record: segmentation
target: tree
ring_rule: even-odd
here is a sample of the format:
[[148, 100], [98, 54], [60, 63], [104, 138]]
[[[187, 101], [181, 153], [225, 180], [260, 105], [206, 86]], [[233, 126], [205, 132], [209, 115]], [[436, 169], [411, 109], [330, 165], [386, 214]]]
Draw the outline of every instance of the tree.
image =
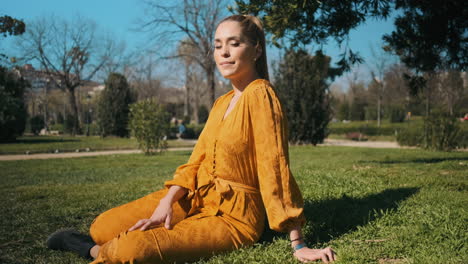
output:
[[390, 34], [384, 36], [384, 41], [388, 44], [388, 48], [394, 51], [406, 65], [410, 68], [420, 72], [428, 72], [440, 70], [455, 69], [461, 70], [466, 69], [468, 62], [468, 37], [467, 33], [468, 27], [468, 10], [466, 1], [462, 0], [445, 1], [443, 0], [398, 0], [396, 3], [396, 9], [401, 9], [402, 13], [396, 18], [395, 23], [396, 29]]
[[215, 72], [216, 66], [213, 57], [212, 41], [216, 28], [217, 23], [223, 14], [224, 6], [224, 0], [193, 0], [177, 1], [171, 5], [161, 4], [161, 1], [153, 0], [144, 1], [147, 13], [147, 17], [142, 25], [143, 29], [151, 32], [153, 38], [156, 42], [163, 43], [167, 47], [169, 42], [173, 39], [188, 39], [184, 43], [192, 48], [186, 49], [187, 53], [180, 52], [173, 56], [160, 56], [164, 58], [175, 58], [186, 57], [191, 59], [199, 65], [205, 72], [208, 85], [208, 90], [211, 106], [215, 100]]
[[278, 44], [278, 39], [289, 38], [293, 47], [299, 44], [307, 45], [313, 43], [319, 46], [328, 42], [330, 38], [334, 39], [340, 46], [345, 42], [345, 51], [341, 55], [341, 59], [337, 64], [342, 71], [350, 69], [350, 65], [358, 62], [362, 62], [362, 58], [356, 53], [349, 49], [347, 44], [350, 31], [366, 21], [367, 18], [378, 19], [385, 19], [390, 15], [392, 0], [351, 0], [329, 1], [315, 1], [293, 0], [288, 1], [264, 0], [236, 0], [237, 8], [237, 12], [245, 14], [250, 13], [261, 17], [264, 22], [265, 30], [271, 34], [273, 43]]
[[382, 47], [377, 46], [377, 49], [371, 46], [370, 48], [372, 59], [368, 63], [370, 70], [372, 78], [372, 86], [369, 87], [369, 91], [373, 97], [376, 102], [377, 126], [381, 127], [382, 103], [384, 92], [386, 85], [384, 78], [385, 73], [388, 69], [392, 62], [390, 53], [385, 51]]
[[28, 82], [21, 78], [19, 78], [14, 74], [5, 68], [0, 66], [0, 141], [8, 141], [13, 140], [24, 132], [27, 114], [24, 102], [24, 95], [25, 89], [29, 86]]
[[96, 26], [93, 21], [77, 16], [72, 21], [62, 20], [52, 16], [40, 18], [30, 23], [25, 34], [21, 36], [17, 44], [18, 49], [22, 55], [20, 59], [23, 61], [30, 61], [39, 63], [54, 84], [62, 90], [68, 92], [73, 121], [73, 129], [72, 134], [76, 134], [79, 130], [79, 126], [78, 111], [76, 99], [75, 90], [86, 81], [91, 79], [108, 62], [113, 55], [115, 46], [112, 39], [98, 39], [96, 32]]
[[130, 110], [131, 116], [129, 126], [133, 135], [137, 140], [140, 148], [146, 155], [151, 154], [157, 151], [161, 151], [167, 148], [167, 142], [165, 139], [169, 131], [169, 116], [162, 106], [157, 104], [154, 99], [147, 99], [131, 105]]
[[289, 126], [289, 140], [295, 143], [310, 143], [315, 145], [322, 142], [326, 136], [326, 128], [331, 118], [330, 101], [327, 79], [335, 76], [336, 70], [330, 67], [330, 58], [319, 52], [312, 56], [302, 49], [297, 50], [289, 49], [286, 52], [275, 73], [275, 87], [279, 90], [279, 95], [285, 105]]
[[[0, 54], [0, 141], [6, 141], [13, 140], [24, 132], [27, 115], [26, 108], [24, 102], [24, 94], [27, 87], [29, 87], [29, 83], [1, 65], [2, 61], [8, 57], [4, 54]], [[23, 34], [25, 30], [25, 25], [23, 21], [7, 16], [2, 16], [0, 19], [0, 34], [4, 37], [11, 35], [17, 36]]]
[[103, 136], [114, 135], [121, 137], [128, 136], [129, 105], [134, 101], [128, 84], [125, 77], [123, 75], [116, 73], [110, 73], [105, 83], [105, 88], [100, 95], [98, 110], [98, 117], [101, 135]]
[[440, 75], [441, 80], [438, 93], [439, 92], [442, 103], [445, 107], [450, 115], [453, 116], [457, 114], [464, 114], [457, 111], [464, 106], [468, 108], [468, 96], [464, 88], [463, 81], [462, 77], [460, 72], [452, 70]]
[[[3, 35], [3, 37], [11, 36], [15, 36], [23, 34], [25, 31], [26, 26], [24, 22], [20, 20], [5, 15], [0, 17], [0, 35]], [[0, 63], [7, 60], [8, 59], [7, 55], [0, 53]]]
[[397, 54], [407, 67], [413, 70], [415, 74], [407, 75], [410, 84], [414, 94], [421, 92], [425, 93], [426, 101], [426, 116], [428, 116], [430, 111], [430, 99], [434, 92], [434, 87], [426, 85], [430, 79], [435, 79], [438, 71], [447, 71], [451, 70], [462, 71], [466, 70], [468, 63], [468, 19], [468, 10], [466, 1], [462, 0], [456, 0], [450, 1], [438, 0], [434, 1], [428, 0], [398, 0], [396, 3], [396, 9], [402, 10], [402, 14], [397, 17], [395, 21], [396, 30], [390, 34], [383, 37], [388, 46], [387, 48]]
[[350, 84], [349, 90], [351, 101], [350, 110], [350, 120], [365, 120], [366, 118], [366, 109], [368, 106], [368, 100], [367, 95], [368, 95], [367, 91], [363, 82], [354, 82]]
[[198, 111], [199, 97], [196, 90], [199, 90], [197, 86], [195, 86], [193, 82], [193, 78], [192, 78], [195, 73], [194, 67], [195, 62], [194, 59], [188, 56], [182, 56], [185, 54], [191, 54], [195, 53], [194, 46], [189, 38], [180, 42], [177, 52], [180, 55], [185, 67], [185, 82], [184, 89], [185, 87], [184, 102], [184, 117], [191, 116], [190, 110], [193, 110], [196, 124], [198, 121]]
[[21, 20], [16, 19], [6, 15], [0, 17], [0, 34], [1, 34], [5, 37], [9, 35], [20, 35], [24, 33], [26, 28], [25, 23]]

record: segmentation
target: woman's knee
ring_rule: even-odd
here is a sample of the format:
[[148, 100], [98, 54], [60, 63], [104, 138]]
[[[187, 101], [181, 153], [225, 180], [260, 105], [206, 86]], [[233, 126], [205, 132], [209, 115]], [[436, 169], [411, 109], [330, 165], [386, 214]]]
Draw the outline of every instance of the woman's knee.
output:
[[159, 242], [151, 231], [138, 231], [127, 232], [127, 231], [121, 233], [103, 246], [100, 253], [100, 257], [106, 260], [106, 263], [157, 263], [161, 262], [162, 258]]
[[91, 224], [89, 230], [90, 235], [96, 244], [101, 245], [111, 240], [118, 234], [123, 230], [117, 230], [116, 223], [116, 218], [112, 216], [111, 210], [109, 210], [103, 213], [102, 213], [95, 218]]

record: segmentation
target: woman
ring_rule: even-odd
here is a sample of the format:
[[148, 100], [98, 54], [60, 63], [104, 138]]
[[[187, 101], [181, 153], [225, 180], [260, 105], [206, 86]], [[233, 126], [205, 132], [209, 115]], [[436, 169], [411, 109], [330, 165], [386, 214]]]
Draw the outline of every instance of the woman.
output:
[[216, 30], [214, 44], [214, 59], [221, 74], [232, 82], [233, 89], [216, 100], [205, 126], [187, 164], [178, 167], [173, 179], [165, 182], [165, 188], [132, 202], [112, 209], [98, 216], [90, 227], [91, 239], [74, 231], [68, 230], [56, 232], [47, 240], [50, 248], [74, 251], [85, 257], [94, 257], [93, 264], [104, 263], [169, 263], [196, 260], [200, 258], [254, 244], [261, 237], [267, 216], [271, 229], [289, 234], [295, 257], [301, 261], [321, 260], [327, 263], [335, 260], [335, 253], [330, 249], [311, 249], [306, 246], [302, 237], [301, 228], [305, 222], [302, 196], [289, 168], [287, 125], [279, 100], [268, 80], [268, 75], [264, 34], [259, 20], [252, 16], [233, 15], [222, 20]]

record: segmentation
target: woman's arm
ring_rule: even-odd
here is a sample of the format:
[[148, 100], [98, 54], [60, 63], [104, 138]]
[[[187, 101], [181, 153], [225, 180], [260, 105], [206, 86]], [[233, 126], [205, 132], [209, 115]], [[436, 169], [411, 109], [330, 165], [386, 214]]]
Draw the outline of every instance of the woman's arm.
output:
[[174, 203], [184, 196], [188, 191], [186, 188], [176, 185], [172, 185], [169, 189], [168, 193], [161, 199], [160, 204], [166, 202], [164, 203], [168, 203], [172, 205]]
[[302, 235], [302, 231], [300, 226], [292, 228], [289, 233], [291, 243], [291, 247], [294, 248], [294, 256], [299, 260], [303, 262], [321, 260], [325, 263], [332, 262], [336, 260], [335, 252], [329, 247], [322, 249], [311, 249], [306, 246]]
[[172, 185], [169, 189], [168, 193], [160, 200], [159, 204], [149, 219], [143, 219], [139, 220], [136, 224], [129, 229], [129, 231], [133, 231], [139, 229], [143, 231], [156, 225], [163, 223], [165, 223], [165, 227], [168, 229], [172, 229], [170, 225], [172, 218], [172, 205], [177, 201], [183, 197], [188, 191], [187, 189], [177, 185]]

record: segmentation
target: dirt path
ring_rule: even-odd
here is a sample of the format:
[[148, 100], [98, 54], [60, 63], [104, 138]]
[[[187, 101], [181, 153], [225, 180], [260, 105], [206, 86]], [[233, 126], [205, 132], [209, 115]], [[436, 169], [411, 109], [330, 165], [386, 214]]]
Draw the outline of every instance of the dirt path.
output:
[[399, 146], [397, 142], [387, 141], [353, 141], [349, 140], [331, 139], [326, 139], [324, 143], [319, 145], [326, 146], [342, 146], [357, 147], [378, 148], [401, 148], [403, 147]]
[[[19, 155], [0, 155], [0, 161], [22, 160], [41, 159], [69, 158], [84, 157], [96, 156], [109, 155], [122, 154], [126, 154], [143, 153], [139, 150], [115, 150], [111, 151], [106, 151], [84, 152], [78, 152], [56, 153], [51, 153], [33, 154], [27, 155], [23, 154]], [[167, 151], [188, 150], [192, 150], [192, 147], [181, 147], [177, 148], [168, 148]]]
[[[68, 158], [85, 157], [107, 155], [124, 154], [128, 154], [141, 153], [141, 150], [115, 150], [113, 151], [106, 151], [84, 152], [56, 153], [57, 154], [52, 153], [23, 155], [0, 155], [0, 161], [19, 160], [44, 159], [63, 158]], [[362, 142], [348, 140], [330, 139], [326, 139], [324, 143], [318, 146], [343, 146], [354, 147], [377, 148], [413, 148], [411, 147], [403, 147], [399, 146], [397, 142], [383, 141], [360, 141]], [[176, 148], [169, 148], [166, 150], [171, 151], [192, 150], [194, 147], [180, 147]], [[461, 150], [463, 151], [468, 151], [468, 150]]]

